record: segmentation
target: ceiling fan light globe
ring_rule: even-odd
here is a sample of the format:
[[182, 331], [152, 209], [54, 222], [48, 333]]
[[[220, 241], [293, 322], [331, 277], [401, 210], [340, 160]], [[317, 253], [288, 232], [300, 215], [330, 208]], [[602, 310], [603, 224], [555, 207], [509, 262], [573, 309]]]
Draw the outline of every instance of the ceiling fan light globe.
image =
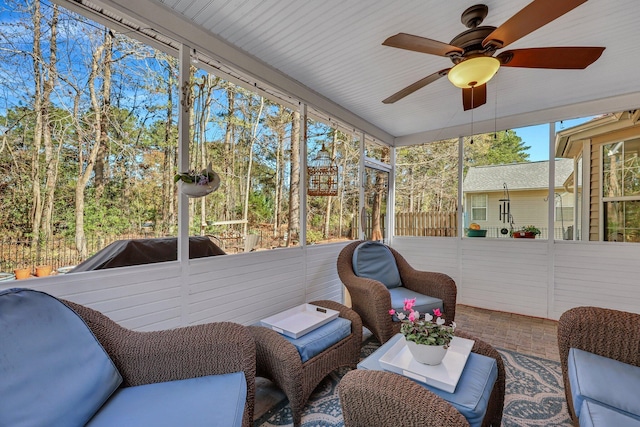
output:
[[451, 83], [455, 86], [463, 89], [482, 85], [488, 82], [496, 73], [500, 66], [500, 61], [494, 57], [486, 56], [479, 56], [462, 61], [449, 70], [447, 76]]

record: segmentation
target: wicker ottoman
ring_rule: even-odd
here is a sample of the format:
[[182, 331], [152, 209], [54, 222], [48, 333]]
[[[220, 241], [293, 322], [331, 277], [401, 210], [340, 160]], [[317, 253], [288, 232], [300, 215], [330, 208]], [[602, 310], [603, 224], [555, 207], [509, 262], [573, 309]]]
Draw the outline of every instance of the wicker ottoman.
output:
[[303, 363], [297, 349], [279, 333], [262, 326], [248, 326], [256, 342], [256, 361], [257, 367], [256, 376], [264, 377], [274, 382], [286, 395], [289, 400], [292, 411], [294, 426], [300, 426], [303, 408], [308, 398], [319, 383], [332, 371], [342, 366], [347, 366], [355, 368], [359, 358], [362, 341], [362, 323], [358, 314], [349, 308], [334, 301], [322, 300], [309, 303], [340, 312], [339, 316], [351, 321], [351, 334], [319, 354]]

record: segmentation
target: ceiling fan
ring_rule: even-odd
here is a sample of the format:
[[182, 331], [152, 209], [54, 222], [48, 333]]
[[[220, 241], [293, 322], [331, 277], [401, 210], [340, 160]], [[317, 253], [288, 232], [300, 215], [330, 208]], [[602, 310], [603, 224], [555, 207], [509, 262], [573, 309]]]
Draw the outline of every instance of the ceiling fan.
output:
[[517, 49], [504, 51], [495, 56], [496, 51], [501, 49], [579, 6], [588, 0], [535, 0], [498, 27], [480, 25], [488, 13], [488, 7], [483, 4], [471, 6], [462, 13], [461, 21], [469, 29], [457, 35], [449, 44], [415, 35], [400, 33], [386, 39], [382, 45], [451, 58], [455, 65], [429, 75], [383, 100], [385, 104], [393, 103], [401, 99], [446, 75], [455, 86], [462, 88], [463, 107], [465, 111], [476, 108], [486, 103], [486, 83], [493, 77], [500, 67], [511, 67], [557, 69], [584, 69], [600, 57], [605, 47], [550, 47]]

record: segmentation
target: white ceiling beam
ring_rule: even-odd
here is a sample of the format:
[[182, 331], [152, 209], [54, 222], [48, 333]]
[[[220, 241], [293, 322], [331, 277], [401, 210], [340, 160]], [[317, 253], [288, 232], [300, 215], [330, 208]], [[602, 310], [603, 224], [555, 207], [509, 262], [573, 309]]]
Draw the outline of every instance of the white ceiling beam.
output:
[[[601, 114], [636, 109], [640, 98], [640, 91], [628, 94], [606, 98], [526, 113], [478, 122], [473, 123], [474, 133], [478, 134], [491, 132], [559, 121], [582, 117], [596, 116]], [[471, 127], [470, 121], [468, 124], [456, 126], [397, 137], [395, 141], [395, 146], [405, 146], [456, 138], [469, 135]]]

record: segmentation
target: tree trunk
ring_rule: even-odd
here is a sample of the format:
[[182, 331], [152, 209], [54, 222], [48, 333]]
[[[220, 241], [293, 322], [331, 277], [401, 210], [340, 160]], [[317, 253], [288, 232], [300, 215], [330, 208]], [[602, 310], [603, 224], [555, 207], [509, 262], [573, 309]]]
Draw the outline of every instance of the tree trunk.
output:
[[39, 0], [35, 0], [33, 11], [33, 60], [34, 82], [34, 107], [35, 117], [31, 166], [32, 182], [32, 196], [33, 200], [31, 210], [32, 238], [32, 244], [34, 247], [38, 245], [42, 220], [43, 208], [41, 196], [40, 177], [40, 166], [39, 155], [42, 142], [43, 120], [43, 95], [41, 62], [42, 54], [40, 42], [41, 32], [41, 21], [42, 17]]
[[294, 111], [293, 114], [291, 136], [291, 150], [290, 173], [288, 225], [286, 246], [291, 246], [294, 240], [299, 238], [300, 222], [300, 215], [299, 211], [300, 197], [299, 193], [300, 177], [300, 121], [301, 119], [299, 111]]
[[99, 204], [105, 187], [108, 175], [108, 149], [107, 145], [108, 139], [108, 126], [111, 104], [110, 92], [111, 94], [112, 68], [113, 40], [111, 32], [108, 29], [105, 34], [104, 43], [103, 76], [102, 89], [102, 103], [101, 107], [102, 111], [98, 124], [100, 129], [101, 136], [99, 140], [99, 151], [95, 161], [94, 170], [95, 197], [97, 204]]
[[257, 136], [258, 127], [260, 120], [264, 107], [264, 99], [261, 95], [260, 100], [260, 108], [257, 115], [255, 120], [251, 137], [250, 141], [249, 160], [249, 164], [247, 170], [246, 186], [245, 195], [245, 200], [243, 218], [244, 222], [243, 231], [243, 236], [246, 238], [248, 231], [248, 216], [249, 198], [251, 187], [251, 175], [253, 159], [253, 146]]
[[55, 190], [57, 183], [59, 156], [64, 139], [61, 135], [58, 139], [57, 147], [54, 147], [52, 140], [52, 127], [50, 115], [51, 104], [50, 100], [50, 96], [56, 84], [57, 72], [57, 29], [59, 12], [59, 8], [57, 4], [52, 4], [53, 10], [51, 26], [50, 44], [50, 58], [48, 70], [44, 82], [43, 105], [43, 123], [44, 127], [43, 132], [44, 139], [46, 171], [45, 198], [45, 202], [43, 216], [43, 235], [46, 240], [50, 240], [53, 234], [52, 225], [52, 220], [54, 205]]
[[[79, 167], [85, 170], [80, 170], [75, 192], [76, 197], [75, 210], [75, 237], [77, 250], [82, 258], [87, 257], [87, 252], [86, 237], [84, 231], [84, 218], [85, 196], [84, 191], [93, 171], [96, 160], [101, 147], [103, 137], [102, 120], [103, 105], [110, 103], [108, 100], [102, 100], [102, 105], [98, 97], [98, 92], [95, 85], [99, 76], [100, 64], [103, 53], [107, 47], [111, 46], [111, 33], [106, 31], [104, 43], [96, 48], [92, 56], [91, 70], [88, 82], [90, 98], [93, 112], [94, 143], [90, 150], [86, 150], [90, 153], [85, 164], [80, 163]], [[105, 80], [110, 76], [110, 72], [104, 72], [102, 78], [103, 89], [110, 86], [110, 81]], [[113, 64], [103, 61], [102, 66], [109, 69]], [[102, 90], [103, 95], [109, 96], [109, 93]], [[82, 147], [79, 147], [79, 151], [82, 151]]]
[[234, 111], [235, 93], [230, 86], [226, 89], [228, 105], [224, 144], [225, 150], [223, 176], [223, 187], [226, 188], [225, 196], [225, 200], [223, 208], [223, 220], [230, 220], [232, 208], [235, 202], [233, 193], [234, 191], [233, 180], [234, 172], [234, 159], [235, 153], [233, 139], [233, 135], [234, 123], [233, 119]]
[[176, 186], [173, 180], [173, 176], [176, 165], [176, 155], [177, 153], [171, 140], [173, 121], [173, 85], [174, 85], [172, 61], [168, 59], [166, 68], [167, 70], [167, 100], [163, 142], [164, 146], [163, 151], [163, 169], [162, 192], [162, 215], [161, 213], [162, 223], [160, 229], [163, 234], [173, 233], [172, 227], [174, 223], [175, 213], [176, 209], [175, 204], [177, 199], [176, 194]]
[[[333, 196], [326, 196], [327, 203], [325, 213], [325, 218], [324, 231], [323, 233], [326, 240], [330, 237], [330, 222], [332, 206]], [[338, 130], [333, 128], [333, 136], [331, 152], [330, 156], [332, 160], [335, 158], [336, 152], [337, 140], [337, 136]]]

